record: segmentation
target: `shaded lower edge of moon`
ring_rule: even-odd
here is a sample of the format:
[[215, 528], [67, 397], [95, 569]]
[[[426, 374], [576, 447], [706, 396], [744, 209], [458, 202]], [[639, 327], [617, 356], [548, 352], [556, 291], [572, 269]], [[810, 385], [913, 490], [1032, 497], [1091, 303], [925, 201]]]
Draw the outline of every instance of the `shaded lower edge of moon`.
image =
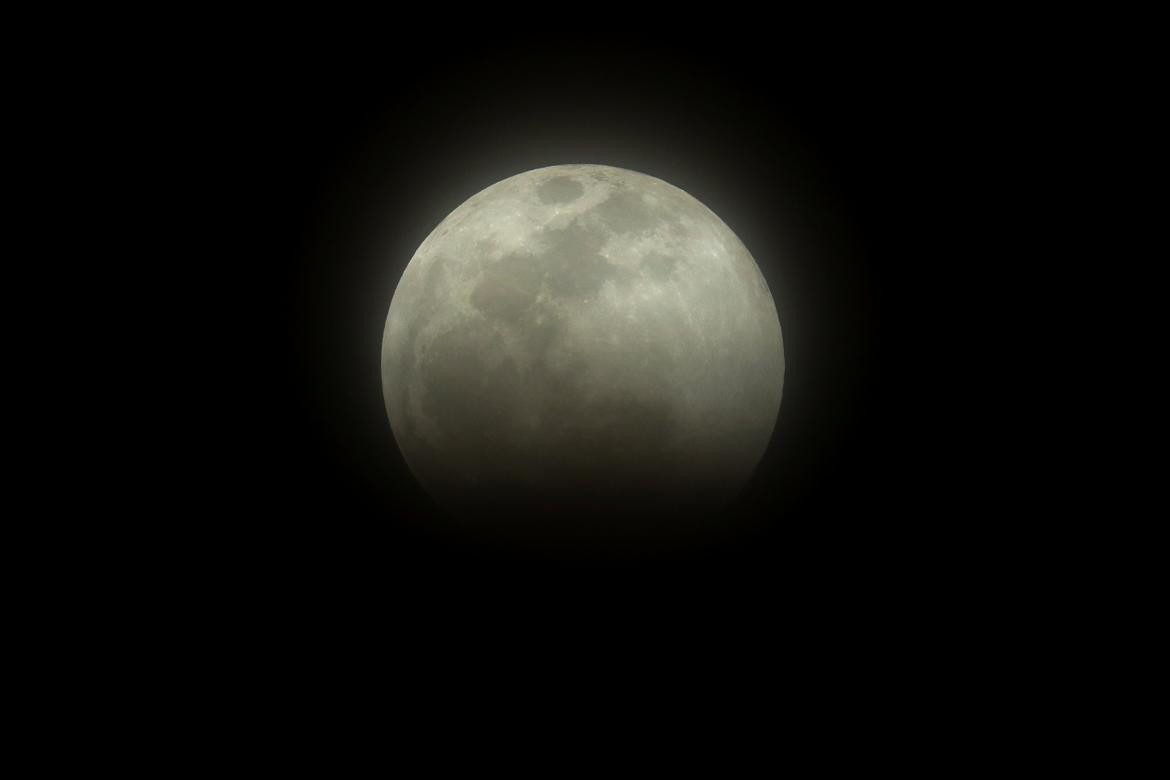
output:
[[570, 551], [574, 557], [633, 555], [667, 555], [705, 546], [741, 531], [728, 505], [735, 496], [724, 487], [692, 487], [682, 497], [677, 489], [628, 486], [618, 490], [528, 489], [523, 491], [501, 488], [451, 492], [436, 488], [431, 492], [444, 497], [438, 505], [439, 521], [434, 530], [461, 543], [560, 556]]

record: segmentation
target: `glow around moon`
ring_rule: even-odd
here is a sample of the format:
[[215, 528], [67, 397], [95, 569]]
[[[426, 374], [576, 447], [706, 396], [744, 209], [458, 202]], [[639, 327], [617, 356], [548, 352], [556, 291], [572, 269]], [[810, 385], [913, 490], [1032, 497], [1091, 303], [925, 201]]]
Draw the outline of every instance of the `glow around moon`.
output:
[[673, 507], [713, 506], [731, 499], [750, 476], [768, 444], [781, 402], [784, 368], [781, 329], [772, 296], [752, 256], [727, 225], [696, 199], [664, 181], [628, 170], [592, 165], [564, 165], [528, 171], [488, 187], [455, 209], [418, 247], [393, 295], [383, 337], [381, 382], [393, 433], [412, 472], [439, 502], [472, 517], [487, 509], [538, 508], [550, 524], [563, 512], [633, 509], [642, 514]]

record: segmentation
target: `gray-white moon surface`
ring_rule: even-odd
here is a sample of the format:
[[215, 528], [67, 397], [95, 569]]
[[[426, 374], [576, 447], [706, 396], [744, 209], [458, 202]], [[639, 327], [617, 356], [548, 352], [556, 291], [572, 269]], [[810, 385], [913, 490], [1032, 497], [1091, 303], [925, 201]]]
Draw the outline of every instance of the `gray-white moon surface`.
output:
[[474, 195], [443, 220], [417, 249], [394, 292], [384, 332], [381, 364], [384, 399], [393, 432], [410, 469], [435, 499], [466, 514], [483, 508], [538, 507], [551, 515], [578, 510], [712, 506], [730, 500], [748, 480], [769, 442], [781, 402], [784, 368], [781, 328], [772, 296], [754, 259], [730, 228], [698, 200], [662, 180], [633, 171], [598, 165], [559, 165], [517, 174]]

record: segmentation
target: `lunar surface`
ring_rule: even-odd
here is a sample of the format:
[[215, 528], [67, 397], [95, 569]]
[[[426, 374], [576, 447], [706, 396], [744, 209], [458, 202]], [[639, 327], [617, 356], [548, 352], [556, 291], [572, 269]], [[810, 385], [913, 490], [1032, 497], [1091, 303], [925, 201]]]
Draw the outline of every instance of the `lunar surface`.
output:
[[781, 402], [784, 368], [781, 328], [772, 296], [752, 256], [728, 226], [698, 200], [664, 181], [629, 170], [593, 165], [562, 165], [524, 172], [486, 188], [455, 209], [420, 245], [395, 289], [384, 331], [381, 368], [385, 402], [391, 426], [407, 464], [429, 494], [464, 518], [516, 511], [538, 523], [555, 524], [572, 515], [586, 524], [616, 517], [668, 517], [682, 508], [716, 507], [732, 499], [750, 477], [769, 442]]

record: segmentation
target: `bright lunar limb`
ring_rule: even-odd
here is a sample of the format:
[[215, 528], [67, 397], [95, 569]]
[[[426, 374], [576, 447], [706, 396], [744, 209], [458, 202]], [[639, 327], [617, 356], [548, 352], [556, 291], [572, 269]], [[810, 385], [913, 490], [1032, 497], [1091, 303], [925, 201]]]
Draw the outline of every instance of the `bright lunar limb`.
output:
[[486, 188], [455, 209], [419, 246], [394, 292], [384, 332], [381, 369], [385, 403], [393, 431], [408, 466], [432, 496], [464, 517], [524, 512], [550, 525], [569, 515], [590, 518], [669, 516], [679, 508], [716, 507], [734, 497], [750, 476], [768, 445], [781, 401], [784, 367], [781, 329], [772, 296], [752, 256], [728, 226], [698, 200], [662, 180], [633, 171], [598, 165], [561, 165], [524, 172]]

